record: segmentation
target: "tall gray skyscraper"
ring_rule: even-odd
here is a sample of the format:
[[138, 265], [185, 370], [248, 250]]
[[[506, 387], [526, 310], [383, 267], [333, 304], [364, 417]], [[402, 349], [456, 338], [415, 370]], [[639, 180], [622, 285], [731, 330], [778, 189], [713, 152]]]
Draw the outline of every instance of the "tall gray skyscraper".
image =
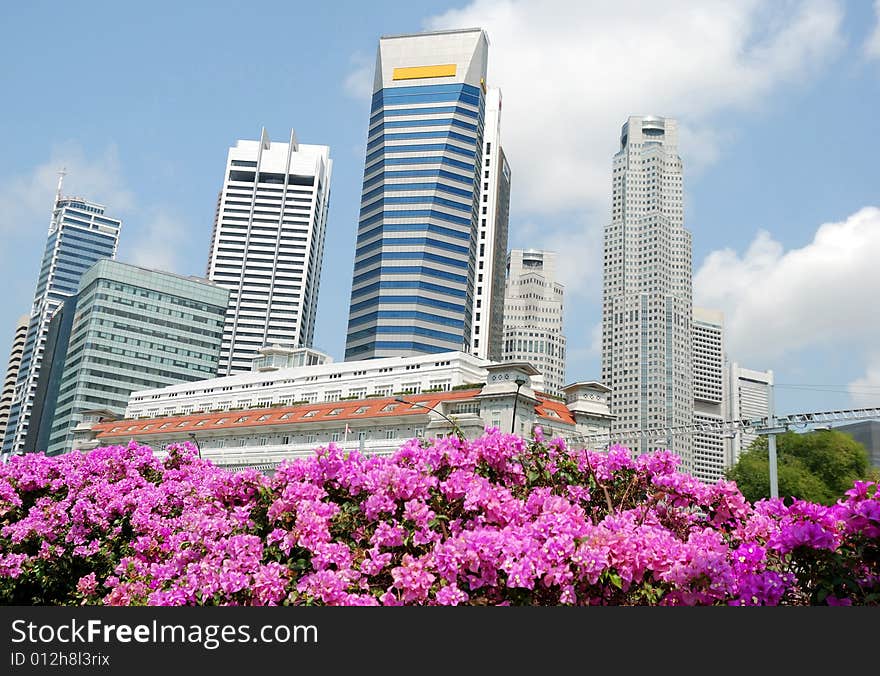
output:
[[224, 327], [218, 376], [250, 371], [253, 359], [260, 348], [276, 344], [291, 348], [311, 346], [313, 341], [329, 200], [332, 165], [328, 146], [299, 144], [293, 130], [287, 143], [271, 142], [264, 128], [259, 141], [241, 140], [229, 150], [223, 184], [218, 203], [207, 270], [208, 279], [229, 290], [229, 306]]
[[501, 361], [503, 349], [504, 305], [511, 176], [511, 171], [501, 144], [501, 90], [489, 88], [486, 99], [483, 152], [483, 173], [480, 179], [479, 224], [476, 257], [476, 275], [471, 334], [473, 355], [496, 361]]
[[30, 412], [33, 405], [49, 324], [56, 309], [69, 297], [76, 294], [81, 277], [98, 259], [115, 258], [122, 221], [106, 215], [104, 206], [76, 197], [62, 197], [60, 179], [31, 311], [27, 335], [3, 444], [3, 452], [17, 452], [23, 449], [29, 423]]
[[564, 287], [556, 278], [556, 253], [547, 251], [513, 249], [508, 256], [504, 314], [504, 329], [502, 357], [504, 361], [528, 361], [543, 375], [545, 392], [559, 395], [565, 383], [565, 360], [566, 340], [563, 334], [563, 309]]
[[616, 417], [612, 432], [639, 431], [643, 433], [636, 449], [641, 453], [656, 448], [670, 448], [682, 457], [685, 470], [692, 469], [692, 440], [688, 434], [669, 434], [669, 428], [693, 424], [692, 338], [692, 261], [690, 232], [684, 228], [682, 163], [677, 151], [677, 122], [659, 117], [630, 117], [621, 130], [620, 149], [613, 158], [613, 195], [611, 223], [605, 228], [602, 342], [602, 381], [612, 388], [611, 411]]
[[477, 232], [480, 218], [488, 216], [488, 207], [479, 203], [482, 170], [488, 39], [480, 28], [384, 37], [380, 39], [375, 71], [355, 258], [345, 359], [352, 360], [454, 351], [471, 352]]

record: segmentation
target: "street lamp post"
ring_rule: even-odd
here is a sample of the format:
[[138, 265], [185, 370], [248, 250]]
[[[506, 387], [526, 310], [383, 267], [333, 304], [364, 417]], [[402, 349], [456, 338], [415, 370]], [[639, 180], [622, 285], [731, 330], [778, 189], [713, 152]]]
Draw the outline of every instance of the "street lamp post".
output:
[[198, 455], [199, 458], [202, 459], [202, 457], [199, 443], [195, 433], [194, 432], [190, 432], [188, 436], [192, 439], [196, 447]]
[[517, 387], [513, 405], [512, 419], [511, 424], [511, 434], [513, 434], [515, 430], [516, 412], [519, 392], [521, 387], [526, 383], [526, 379], [519, 375], [515, 380]]
[[423, 405], [419, 403], [410, 401], [402, 397], [395, 397], [395, 401], [426, 409], [426, 410], [434, 412], [449, 422], [459, 439], [464, 439], [464, 435], [456, 422], [448, 417], [436, 408]]

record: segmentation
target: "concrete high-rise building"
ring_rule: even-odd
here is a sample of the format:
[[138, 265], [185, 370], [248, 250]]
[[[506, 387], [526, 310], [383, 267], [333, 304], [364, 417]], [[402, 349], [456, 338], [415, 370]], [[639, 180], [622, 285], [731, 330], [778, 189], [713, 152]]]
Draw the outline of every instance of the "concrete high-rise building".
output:
[[30, 316], [27, 336], [3, 443], [4, 452], [17, 452], [23, 449], [43, 358], [43, 352], [51, 318], [65, 299], [75, 294], [83, 273], [99, 260], [115, 258], [122, 221], [106, 215], [104, 206], [76, 197], [62, 197], [60, 179]]
[[[694, 307], [693, 312], [692, 334], [693, 394], [694, 425], [705, 424], [718, 425], [724, 421], [727, 407], [723, 325], [723, 315], [720, 311]], [[723, 477], [728, 459], [724, 435], [717, 431], [700, 431], [696, 429], [693, 435], [693, 476], [707, 483], [714, 483]]]
[[[731, 363], [729, 373], [728, 420], [751, 420], [769, 417], [774, 378], [773, 370], [759, 371], [740, 367], [738, 363]], [[753, 431], [741, 431], [728, 441], [729, 465], [735, 464], [743, 451], [758, 437]]]
[[287, 143], [272, 142], [264, 129], [259, 141], [240, 140], [228, 153], [223, 185], [218, 202], [206, 277], [230, 291], [218, 372], [222, 376], [249, 371], [256, 352], [264, 346], [276, 344], [291, 348], [310, 347], [313, 341], [327, 218], [332, 167], [328, 146], [299, 144], [293, 130]]
[[507, 274], [505, 291], [503, 361], [524, 361], [530, 363], [543, 375], [545, 392], [559, 395], [565, 382], [565, 360], [566, 340], [563, 334], [563, 307], [564, 287], [556, 278], [556, 253], [547, 251], [514, 249], [507, 257]]
[[24, 314], [16, 323], [13, 340], [5, 376], [0, 394], [0, 441], [3, 438], [15, 389], [25, 343], [30, 316]]
[[658, 448], [670, 448], [682, 457], [684, 471], [692, 471], [692, 440], [688, 434], [670, 435], [663, 430], [693, 424], [692, 322], [692, 261], [690, 232], [684, 228], [682, 165], [678, 152], [677, 121], [659, 117], [630, 117], [621, 130], [620, 149], [613, 159], [613, 197], [611, 222], [605, 227], [602, 338], [602, 382], [612, 388], [611, 409], [615, 417], [613, 432], [639, 431], [638, 453]]
[[481, 178], [479, 223], [476, 258], [476, 276], [471, 330], [473, 355], [499, 362], [502, 358], [506, 256], [507, 252], [511, 171], [501, 144], [501, 90], [489, 89], [486, 98], [483, 152], [483, 174]]
[[227, 289], [202, 279], [151, 270], [103, 259], [83, 274], [57, 392], [51, 392], [46, 399], [54, 404], [54, 411], [45, 411], [43, 418], [52, 420], [46, 451], [52, 455], [72, 450], [73, 434], [85, 411], [100, 409], [123, 415], [132, 391], [208, 379], [216, 373], [229, 294]]
[[488, 41], [481, 28], [381, 37], [375, 69], [345, 355], [346, 361], [453, 351], [470, 352], [478, 226], [482, 217], [489, 219], [489, 207], [480, 202], [484, 150], [483, 139]]

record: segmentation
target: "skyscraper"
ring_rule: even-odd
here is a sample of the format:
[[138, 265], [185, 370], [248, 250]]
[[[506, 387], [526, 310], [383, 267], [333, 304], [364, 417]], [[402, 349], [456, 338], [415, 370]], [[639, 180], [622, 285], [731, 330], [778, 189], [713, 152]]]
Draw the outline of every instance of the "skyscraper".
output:
[[352, 360], [453, 351], [470, 352], [478, 219], [490, 214], [478, 199], [483, 171], [483, 131], [488, 40], [481, 28], [384, 37], [380, 39], [376, 63], [355, 258], [345, 359]]
[[100, 259], [115, 258], [122, 221], [105, 215], [105, 207], [78, 197], [61, 197], [61, 180], [59, 180], [50, 226], [34, 297], [22, 359], [3, 443], [4, 452], [17, 452], [23, 448], [38, 380], [49, 323], [56, 309], [69, 297], [76, 293], [82, 274]]
[[[694, 307], [693, 312], [692, 334], [693, 344], [692, 353], [693, 365], [694, 425], [702, 423], [717, 425], [725, 420], [727, 402], [723, 331], [723, 315], [720, 311]], [[693, 476], [708, 483], [714, 483], [723, 477], [727, 464], [727, 454], [725, 450], [725, 440], [720, 431], [695, 431], [693, 437]]]
[[53, 408], [43, 416], [52, 421], [47, 445], [36, 449], [53, 455], [72, 450], [73, 433], [84, 411], [102, 409], [122, 415], [128, 403], [129, 394], [134, 391], [211, 378], [216, 372], [229, 291], [205, 280], [152, 270], [108, 260], [98, 262], [83, 275], [74, 316], [72, 320], [60, 383], [47, 398]]
[[0, 397], [0, 441], [3, 438], [15, 389], [16, 382], [21, 362], [29, 321], [29, 315], [23, 315], [16, 323], [12, 346]]
[[500, 122], [501, 112], [501, 90], [489, 88], [486, 99], [483, 152], [483, 174], [481, 178], [479, 223], [476, 259], [476, 275], [471, 335], [472, 339], [471, 353], [482, 358], [498, 361], [502, 359], [505, 281], [507, 251], [511, 171], [501, 144]]
[[223, 184], [218, 202], [206, 277], [230, 291], [217, 376], [249, 371], [256, 352], [266, 345], [277, 344], [286, 347], [310, 347], [313, 341], [327, 217], [332, 166], [328, 146], [299, 144], [293, 130], [288, 143], [271, 142], [264, 128], [259, 141], [241, 140], [229, 150]]
[[[728, 420], [753, 420], [769, 416], [774, 379], [773, 370], [763, 371], [743, 368], [736, 362], [730, 364], [729, 381], [729, 405]], [[752, 431], [741, 431], [730, 441], [728, 462], [731, 466], [738, 461], [740, 455], [758, 436]]]
[[558, 395], [565, 384], [565, 360], [566, 340], [563, 334], [563, 308], [564, 286], [556, 280], [555, 252], [515, 249], [507, 256], [507, 273], [505, 293], [503, 349], [502, 356], [504, 361], [527, 361], [544, 375], [544, 392]]
[[637, 451], [644, 452], [654, 448], [671, 448], [682, 457], [685, 470], [692, 468], [691, 438], [685, 434], [671, 435], [663, 429], [693, 424], [693, 391], [691, 354], [692, 284], [691, 235], [684, 227], [682, 165], [677, 149], [677, 121], [658, 117], [630, 117], [621, 130], [620, 149], [613, 158], [613, 195], [611, 223], [605, 227], [602, 342], [602, 381], [612, 388], [611, 411], [616, 416], [612, 432], [642, 431]]

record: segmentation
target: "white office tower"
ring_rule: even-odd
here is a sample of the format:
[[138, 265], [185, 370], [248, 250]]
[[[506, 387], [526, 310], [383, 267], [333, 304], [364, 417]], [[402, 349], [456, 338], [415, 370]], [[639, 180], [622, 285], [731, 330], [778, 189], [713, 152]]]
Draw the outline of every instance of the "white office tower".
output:
[[[731, 363], [729, 374], [729, 397], [728, 420], [751, 420], [769, 417], [770, 405], [774, 380], [773, 370], [759, 371], [740, 367], [738, 363]], [[729, 440], [729, 465], [734, 465], [738, 460], [741, 453], [746, 450], [757, 437], [753, 431], [741, 431]]]
[[677, 124], [675, 120], [657, 117], [630, 117], [622, 128], [620, 151], [614, 156], [612, 219], [605, 229], [602, 346], [602, 382], [612, 388], [613, 433], [630, 433], [632, 440], [625, 442], [638, 452], [668, 447], [682, 457], [684, 471], [692, 471], [692, 440], [689, 434], [672, 434], [670, 428], [691, 426], [693, 418], [693, 394], [691, 349], [692, 281], [691, 233], [683, 227], [682, 163], [677, 151]]
[[558, 395], [565, 382], [565, 358], [566, 340], [563, 334], [563, 306], [564, 286], [556, 280], [556, 253], [529, 249], [525, 250], [512, 250], [507, 258], [507, 273], [505, 295], [503, 361], [527, 361], [542, 374], [544, 381], [544, 392]]
[[240, 140], [229, 150], [224, 181], [218, 204], [206, 277], [231, 291], [225, 323], [218, 374], [222, 376], [250, 371], [253, 359], [259, 349], [267, 345], [279, 345], [292, 348], [311, 346], [314, 332], [328, 208], [332, 164], [328, 146], [299, 144], [293, 130], [288, 143], [271, 142], [264, 128], [259, 141]]
[[694, 307], [693, 313], [692, 336], [693, 340], [693, 365], [694, 423], [696, 427], [693, 437], [693, 476], [707, 483], [714, 483], [723, 477], [727, 464], [727, 456], [724, 437], [720, 431], [700, 431], [700, 424], [715, 426], [723, 422], [726, 411], [724, 347], [723, 334], [723, 313], [719, 311]]
[[502, 97], [500, 89], [489, 89], [486, 98], [483, 150], [483, 165], [480, 192], [476, 279], [472, 317], [472, 345], [471, 354], [495, 361], [501, 360], [503, 335], [506, 256], [507, 252], [511, 171], [501, 145], [500, 128], [501, 106]]

